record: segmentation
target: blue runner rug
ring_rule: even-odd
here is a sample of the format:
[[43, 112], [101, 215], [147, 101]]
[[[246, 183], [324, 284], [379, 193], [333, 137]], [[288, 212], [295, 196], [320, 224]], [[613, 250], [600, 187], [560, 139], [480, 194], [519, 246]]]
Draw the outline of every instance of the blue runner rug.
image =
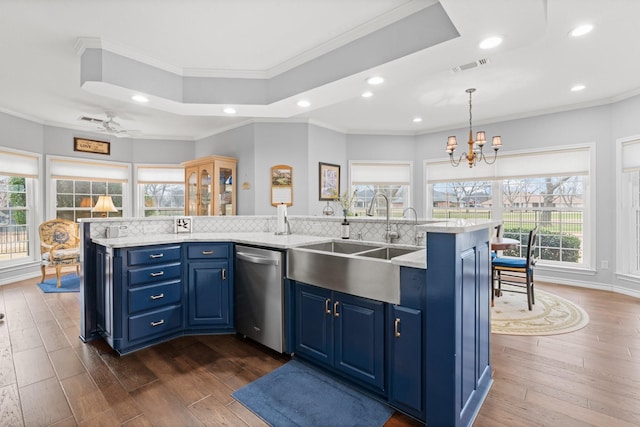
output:
[[394, 412], [392, 408], [365, 395], [333, 379], [320, 371], [295, 360], [292, 360], [268, 374], [237, 390], [232, 395], [233, 397], [273, 427], [302, 426], [306, 427], [325, 426], [360, 426], [367, 427], [382, 426]]
[[61, 287], [57, 289], [57, 280], [55, 277], [44, 281], [43, 283], [38, 283], [38, 285], [42, 291], [46, 293], [67, 292], [80, 292], [80, 279], [75, 273], [61, 276]]

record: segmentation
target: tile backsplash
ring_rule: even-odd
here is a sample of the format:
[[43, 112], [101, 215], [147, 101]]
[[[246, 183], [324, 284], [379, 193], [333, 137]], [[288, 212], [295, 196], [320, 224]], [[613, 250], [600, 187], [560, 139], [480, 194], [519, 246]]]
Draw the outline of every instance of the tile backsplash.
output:
[[[193, 216], [192, 233], [237, 232], [276, 232], [276, 216]], [[107, 227], [117, 227], [128, 236], [132, 237], [150, 234], [169, 234], [174, 233], [174, 217], [157, 217], [155, 218], [122, 218], [94, 219], [90, 220], [90, 232], [92, 237], [106, 237]], [[342, 218], [336, 217], [301, 216], [288, 216], [292, 233], [317, 236], [340, 238]], [[386, 223], [385, 218], [349, 217], [350, 227], [350, 239], [384, 242]], [[399, 239], [393, 243], [416, 245], [415, 221], [397, 218], [390, 221], [391, 230], [399, 232]], [[424, 239], [420, 239], [420, 245], [424, 245]], [[417, 221], [421, 225], [427, 221]]]

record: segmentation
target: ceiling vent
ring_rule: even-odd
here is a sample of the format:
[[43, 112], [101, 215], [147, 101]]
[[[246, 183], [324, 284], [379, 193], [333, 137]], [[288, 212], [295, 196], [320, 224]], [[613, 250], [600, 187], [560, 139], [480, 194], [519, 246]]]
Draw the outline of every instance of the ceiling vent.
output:
[[490, 64], [490, 60], [485, 58], [484, 58], [472, 62], [451, 68], [451, 72], [453, 73], [457, 73], [471, 69], [477, 68], [483, 66]]
[[104, 120], [96, 118], [86, 116], [81, 116], [79, 119], [80, 121], [84, 121], [92, 123], [104, 123]]

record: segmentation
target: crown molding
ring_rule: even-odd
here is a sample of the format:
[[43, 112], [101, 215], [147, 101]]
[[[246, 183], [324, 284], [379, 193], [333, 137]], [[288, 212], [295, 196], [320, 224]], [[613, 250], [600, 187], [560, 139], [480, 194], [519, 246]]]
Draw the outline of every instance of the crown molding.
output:
[[77, 39], [74, 48], [78, 56], [83, 54], [86, 49], [92, 48], [103, 49], [183, 77], [237, 78], [256, 79], [269, 79], [310, 61], [380, 29], [437, 3], [437, 0], [409, 0], [409, 1], [384, 14], [377, 17], [321, 44], [291, 58], [275, 66], [265, 70], [240, 70], [196, 68], [189, 67], [185, 68], [171, 64], [122, 44], [112, 42], [96, 37], [81, 37]]

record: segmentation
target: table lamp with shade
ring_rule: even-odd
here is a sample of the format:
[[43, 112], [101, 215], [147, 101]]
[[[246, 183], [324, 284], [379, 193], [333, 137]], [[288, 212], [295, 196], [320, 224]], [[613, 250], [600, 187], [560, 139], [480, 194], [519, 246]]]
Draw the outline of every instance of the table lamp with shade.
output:
[[111, 196], [105, 195], [100, 195], [95, 205], [92, 209], [92, 212], [98, 212], [102, 213], [102, 217], [106, 217], [108, 212], [117, 212], [117, 208], [114, 205]]

